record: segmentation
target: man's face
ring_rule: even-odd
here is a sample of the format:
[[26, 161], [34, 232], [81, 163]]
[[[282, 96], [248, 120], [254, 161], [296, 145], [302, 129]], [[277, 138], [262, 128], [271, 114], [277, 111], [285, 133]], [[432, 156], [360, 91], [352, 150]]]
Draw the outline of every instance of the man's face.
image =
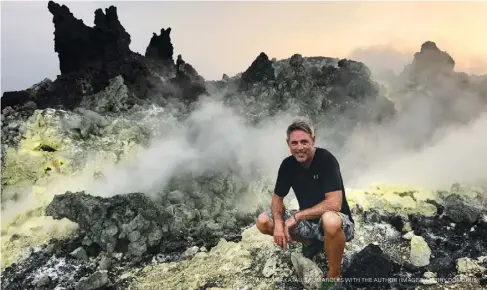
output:
[[310, 134], [306, 133], [305, 131], [299, 130], [295, 130], [290, 133], [288, 144], [291, 153], [295, 158], [298, 162], [302, 163], [307, 161], [307, 160], [311, 159], [313, 153], [314, 145], [314, 138], [311, 138]]

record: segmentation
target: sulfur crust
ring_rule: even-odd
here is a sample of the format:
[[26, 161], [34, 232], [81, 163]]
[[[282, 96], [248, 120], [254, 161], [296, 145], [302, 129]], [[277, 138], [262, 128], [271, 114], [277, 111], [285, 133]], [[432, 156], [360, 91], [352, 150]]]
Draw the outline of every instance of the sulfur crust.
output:
[[[55, 220], [44, 215], [45, 209], [52, 200], [55, 194], [61, 194], [69, 190], [83, 190], [87, 185], [96, 179], [103, 178], [103, 169], [118, 162], [120, 158], [124, 160], [129, 160], [135, 157], [139, 146], [134, 142], [127, 141], [127, 138], [122, 138], [113, 144], [107, 136], [96, 139], [97, 146], [103, 149], [96, 152], [80, 167], [73, 161], [77, 158], [78, 145], [68, 136], [63, 134], [59, 122], [59, 118], [54, 110], [37, 110], [31, 118], [24, 124], [25, 130], [17, 149], [10, 148], [6, 150], [4, 171], [2, 173], [3, 186], [2, 191], [1, 246], [1, 269], [27, 256], [30, 249], [46, 244], [51, 238], [62, 239], [67, 238], [78, 228], [77, 224], [67, 220]], [[136, 133], [127, 130], [122, 137], [136, 138]], [[55, 149], [47, 151], [40, 150], [42, 145]], [[17, 200], [13, 201], [15, 196]]]
[[272, 277], [252, 280], [252, 278], [245, 274], [245, 270], [251, 270], [253, 258], [252, 251], [258, 249], [260, 253], [266, 253], [261, 256], [268, 258], [273, 252], [277, 251], [277, 246], [271, 237], [260, 234], [255, 226], [254, 226], [242, 232], [242, 240], [238, 243], [226, 241], [222, 239], [218, 244], [208, 252], [199, 252], [193, 258], [177, 263], [176, 262], [164, 263], [145, 267], [142, 272], [137, 274], [136, 282], [131, 285], [129, 289], [135, 289], [142, 290], [146, 289], [157, 290], [197, 289], [216, 280], [223, 288], [218, 289], [235, 289], [241, 286], [252, 284], [252, 289], [273, 289]]

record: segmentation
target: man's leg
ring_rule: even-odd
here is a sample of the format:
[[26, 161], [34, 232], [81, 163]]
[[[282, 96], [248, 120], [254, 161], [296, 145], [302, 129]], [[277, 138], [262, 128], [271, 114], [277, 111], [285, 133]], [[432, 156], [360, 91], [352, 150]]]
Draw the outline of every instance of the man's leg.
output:
[[324, 244], [325, 252], [327, 257], [329, 270], [328, 275], [329, 278], [339, 278], [340, 276], [341, 265], [344, 252], [345, 244], [345, 233], [342, 227], [342, 217], [335, 212], [328, 211], [330, 212], [325, 212], [322, 216], [322, 224], [324, 232]]
[[[273, 236], [274, 230], [274, 224], [271, 213], [262, 212], [258, 217], [256, 222], [256, 226], [259, 230], [261, 233]], [[311, 243], [310, 240], [300, 236], [297, 230], [297, 225], [296, 228], [291, 230], [290, 229], [290, 234], [293, 240], [297, 241], [304, 244], [308, 245]], [[283, 217], [284, 221], [291, 216], [291, 213], [286, 211], [283, 213]]]
[[262, 212], [258, 217], [256, 221], [256, 226], [259, 231], [264, 234], [272, 236], [274, 231], [274, 223], [272, 219], [265, 213], [267, 212]]

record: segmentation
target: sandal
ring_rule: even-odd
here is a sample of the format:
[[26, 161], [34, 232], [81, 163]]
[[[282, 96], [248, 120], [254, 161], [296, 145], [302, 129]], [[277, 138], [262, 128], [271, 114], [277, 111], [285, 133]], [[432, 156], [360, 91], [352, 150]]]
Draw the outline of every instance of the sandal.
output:
[[336, 290], [340, 289], [340, 284], [337, 282], [330, 279], [327, 279], [326, 281], [322, 283], [319, 289], [320, 290]]

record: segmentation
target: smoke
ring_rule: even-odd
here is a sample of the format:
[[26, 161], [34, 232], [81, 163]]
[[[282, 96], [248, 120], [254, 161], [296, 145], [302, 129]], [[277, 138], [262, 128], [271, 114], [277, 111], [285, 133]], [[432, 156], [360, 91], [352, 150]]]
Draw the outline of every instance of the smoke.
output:
[[[399, 112], [392, 121], [378, 125], [363, 125], [356, 128], [344, 144], [334, 138], [342, 126], [329, 121], [319, 123], [325, 126], [318, 129], [317, 146], [329, 149], [339, 160], [346, 188], [364, 188], [373, 183], [384, 183], [435, 188], [445, 188], [456, 182], [479, 184], [487, 180], [487, 155], [483, 153], [487, 145], [487, 118], [484, 101], [471, 87], [459, 84], [446, 78], [426, 89], [418, 87], [404, 95], [392, 90], [395, 105]], [[257, 195], [271, 189], [281, 162], [289, 153], [285, 140], [285, 129], [296, 116], [294, 111], [281, 112], [256, 125], [248, 122], [244, 109], [226, 106], [222, 100], [222, 92], [213, 92], [211, 96], [202, 98], [194, 110], [182, 122], [175, 118], [162, 118], [153, 120], [162, 130], [159, 137], [153, 139], [147, 148], [138, 151], [135, 157], [103, 169], [104, 179], [93, 180], [92, 173], [81, 173], [76, 176], [65, 178], [54, 187], [50, 185], [48, 191], [58, 194], [68, 190], [85, 190], [90, 193], [106, 197], [129, 192], [143, 192], [151, 196], [158, 196], [168, 185], [172, 179], [182, 176], [197, 177], [210, 172], [233, 172], [258, 191]], [[356, 115], [353, 111], [342, 112], [340, 120], [347, 121], [347, 115], [352, 119]], [[264, 186], [260, 184], [260, 180], [271, 180]], [[380, 67], [388, 67], [384, 62]]]
[[[264, 178], [275, 179], [280, 162], [289, 155], [285, 140], [285, 129], [295, 116], [286, 112], [271, 117], [265, 122], [257, 126], [247, 123], [244, 115], [222, 103], [219, 96], [213, 96], [202, 100], [186, 120], [165, 133], [162, 138], [154, 139], [146, 150], [140, 151], [134, 161], [121, 163], [106, 170], [104, 179], [92, 184], [88, 191], [94, 194], [109, 196], [125, 192], [141, 191], [150, 195], [155, 195], [165, 188], [172, 178], [183, 175], [190, 176], [199, 176], [207, 172], [228, 171], [235, 172], [249, 183]], [[337, 151], [329, 148], [340, 148], [334, 139], [326, 135], [317, 135], [317, 146], [328, 148], [337, 156], [341, 165], [346, 187], [363, 188], [373, 183], [404, 184], [414, 186], [437, 188], [449, 187], [453, 182], [480, 183], [487, 179], [487, 158], [483, 151], [487, 146], [487, 114], [466, 123], [454, 126], [440, 126], [452, 118], [441, 114], [435, 115], [430, 113], [437, 110], [438, 103], [428, 99], [418, 98], [413, 109], [401, 111], [393, 121], [381, 125], [360, 127], [353, 132], [344, 146]], [[454, 107], [462, 109], [462, 114], [473, 114], [473, 108], [480, 106], [473, 98], [459, 103]], [[425, 132], [435, 132], [431, 137]], [[333, 127], [321, 131], [333, 131]]]
[[285, 132], [287, 124], [292, 121], [292, 116], [284, 114], [277, 116], [258, 126], [250, 126], [244, 116], [221, 102], [219, 95], [202, 99], [198, 105], [188, 118], [164, 133], [163, 137], [152, 140], [147, 149], [139, 151], [134, 160], [126, 161], [105, 170], [103, 180], [98, 181], [89, 187], [88, 192], [99, 195], [108, 196], [125, 192], [143, 192], [153, 196], [161, 191], [169, 182], [173, 178], [181, 175], [192, 176], [200, 176], [208, 172], [223, 172], [228, 171], [235, 172], [249, 183], [256, 176], [272, 176], [277, 174], [277, 169], [282, 159], [286, 157], [288, 153], [285, 141]]
[[[383, 135], [384, 130], [379, 130], [368, 135], [368, 139], [361, 144], [355, 143], [349, 148], [348, 155], [344, 159], [346, 163], [345, 167], [351, 170], [354, 157], [356, 161], [361, 154], [366, 156], [367, 167], [361, 172], [354, 171], [354, 178], [348, 181], [350, 187], [362, 188], [374, 183], [398, 184], [431, 188], [440, 189], [447, 189], [455, 182], [473, 185], [481, 185], [487, 183], [487, 157], [484, 152], [487, 147], [487, 114], [485, 113], [480, 117], [465, 125], [440, 130], [434, 138], [435, 141], [418, 149], [407, 149], [402, 143], [398, 142], [399, 138], [394, 139], [394, 135]], [[356, 138], [364, 135], [356, 134]], [[415, 134], [413, 130], [408, 134]], [[362, 152], [358, 153], [360, 148]]]
[[[357, 127], [344, 145], [332, 137], [340, 124], [324, 123], [328, 128], [318, 128], [317, 145], [328, 149], [339, 158], [346, 187], [364, 188], [373, 183], [388, 183], [437, 188], [449, 187], [453, 182], [479, 183], [486, 180], [487, 158], [481, 148], [487, 148], [487, 124], [485, 114], [485, 103], [476, 91], [452, 80], [451, 76], [438, 79], [427, 88], [416, 87], [411, 92], [403, 93], [392, 91], [398, 113], [391, 122]], [[171, 179], [178, 176], [200, 176], [207, 172], [224, 171], [236, 172], [249, 183], [259, 179], [275, 179], [280, 162], [289, 154], [285, 141], [285, 129], [296, 115], [290, 111], [277, 114], [258, 125], [250, 125], [241, 109], [223, 105], [221, 93], [215, 93], [210, 97], [202, 99], [188, 118], [165, 132], [163, 137], [154, 139], [147, 149], [139, 152], [135, 161], [122, 163], [106, 170], [104, 179], [91, 185], [88, 191], [104, 196], [136, 191], [155, 195], [168, 185]], [[376, 63], [376, 68], [387, 68], [389, 64], [402, 64], [406, 59], [404, 54], [388, 53], [382, 64]], [[341, 120], [345, 121], [356, 114], [352, 111], [342, 112]], [[402, 79], [389, 85], [406, 84], [407, 80]], [[379, 51], [393, 51], [383, 47]], [[358, 51], [365, 56], [365, 50]], [[377, 63], [380, 58], [373, 58]]]
[[[487, 98], [485, 85], [478, 85], [482, 77], [473, 77], [455, 72], [443, 75], [439, 74], [430, 75], [428, 80], [411, 87], [411, 81], [408, 77], [407, 65], [411, 63], [414, 53], [404, 53], [386, 45], [353, 50], [351, 58], [363, 62], [370, 67], [376, 78], [381, 80], [388, 88], [389, 97], [393, 100], [398, 113], [392, 121], [378, 126], [360, 128], [353, 133], [341, 153], [342, 166], [348, 178], [347, 186], [361, 188], [374, 183], [400, 184], [433, 188], [448, 188], [455, 182], [477, 185], [487, 183], [487, 156], [484, 152], [487, 147]], [[430, 65], [428, 69], [442, 71]], [[487, 77], [482, 80], [487, 85]], [[385, 70], [394, 73], [384, 74]]]

